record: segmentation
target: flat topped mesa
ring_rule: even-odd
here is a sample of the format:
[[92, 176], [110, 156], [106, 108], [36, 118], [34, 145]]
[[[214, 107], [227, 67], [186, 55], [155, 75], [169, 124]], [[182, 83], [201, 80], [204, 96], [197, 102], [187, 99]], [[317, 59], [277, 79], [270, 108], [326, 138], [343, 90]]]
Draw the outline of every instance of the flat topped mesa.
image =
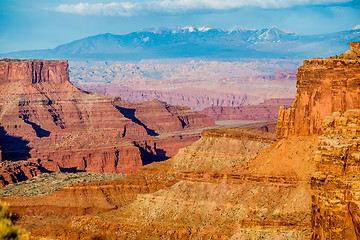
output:
[[316, 135], [321, 133], [321, 124], [323, 119], [334, 112], [339, 111], [345, 112], [347, 110], [360, 108], [360, 52], [357, 52], [360, 46], [359, 42], [350, 43], [351, 50], [339, 56], [322, 59], [316, 59], [304, 60], [303, 66], [299, 67], [297, 75], [297, 92], [295, 100], [289, 109], [285, 111], [284, 108], [280, 108], [277, 126], [277, 138], [279, 139], [295, 135]]
[[19, 81], [25, 84], [33, 84], [45, 82], [58, 83], [69, 82], [68, 64], [67, 60], [24, 60], [8, 59], [4, 59], [0, 61], [0, 82], [15, 82]]

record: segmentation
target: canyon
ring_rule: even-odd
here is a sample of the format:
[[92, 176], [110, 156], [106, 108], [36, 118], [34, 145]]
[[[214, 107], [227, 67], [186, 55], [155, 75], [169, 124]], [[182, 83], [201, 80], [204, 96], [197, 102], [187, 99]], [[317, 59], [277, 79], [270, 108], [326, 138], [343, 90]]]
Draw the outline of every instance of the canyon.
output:
[[[20, 216], [19, 223], [30, 232], [30, 237], [34, 239], [48, 238], [55, 239], [254, 239], [357, 239], [359, 235], [358, 191], [360, 114], [357, 109], [360, 78], [360, 51], [358, 43], [350, 43], [351, 49], [342, 55], [330, 58], [305, 60], [297, 75], [297, 93], [294, 101], [288, 109], [280, 107], [276, 134], [248, 129], [204, 129], [196, 142], [182, 149], [167, 161], [156, 162], [140, 167], [137, 171], [116, 181], [75, 184], [48, 195], [35, 197], [13, 197], [1, 199], [11, 204], [11, 210]], [[118, 103], [119, 99], [112, 99], [113, 103], [125, 118], [133, 111], [126, 111], [128, 103]], [[185, 117], [177, 112], [180, 122], [201, 124], [201, 117]], [[161, 136], [165, 124], [157, 124], [143, 130], [154, 135], [150, 129]], [[140, 113], [146, 114], [148, 107], [134, 106]], [[147, 104], [161, 105], [172, 111], [166, 103], [155, 101]], [[159, 110], [159, 114], [166, 116], [166, 112]], [[149, 120], [145, 117], [140, 122]]]
[[[3, 160], [8, 160], [2, 166], [1, 186], [30, 178], [42, 172], [54, 171], [73, 172], [81, 171], [96, 172], [129, 173], [134, 172], [140, 167], [153, 161], [160, 161], [168, 158], [176, 154], [177, 150], [194, 142], [199, 138], [199, 130], [216, 124], [210, 117], [195, 112], [185, 107], [176, 107], [157, 101], [135, 104], [123, 101], [119, 98], [110, 98], [100, 94], [91, 94], [78, 89], [69, 82], [68, 61], [12, 60], [6, 60], [0, 61], [0, 142]], [[158, 116], [157, 120], [149, 121], [152, 116]], [[24, 171], [25, 166], [31, 167], [32, 170]]]
[[292, 98], [296, 92], [296, 69], [302, 61], [296, 60], [272, 59], [239, 59], [229, 62], [185, 59], [169, 60], [143, 60], [139, 62], [131, 63], [111, 61], [70, 61], [70, 72], [71, 82], [76, 86], [87, 91], [104, 94], [113, 97], [120, 96], [124, 100], [132, 102], [142, 102], [156, 99], [175, 105], [185, 106], [198, 111], [214, 106], [230, 106], [234, 107], [259, 104], [264, 101], [273, 98]]

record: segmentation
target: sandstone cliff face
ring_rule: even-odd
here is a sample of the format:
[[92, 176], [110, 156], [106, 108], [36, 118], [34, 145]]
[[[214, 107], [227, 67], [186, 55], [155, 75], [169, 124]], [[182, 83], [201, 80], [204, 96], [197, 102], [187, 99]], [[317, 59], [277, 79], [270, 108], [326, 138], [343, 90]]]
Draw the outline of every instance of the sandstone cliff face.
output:
[[360, 110], [349, 110], [343, 114], [337, 112], [330, 116], [325, 118], [323, 122], [323, 134], [319, 139], [319, 148], [315, 155], [316, 167], [316, 172], [312, 179], [313, 198], [312, 205], [312, 239], [360, 239], [360, 230], [359, 213], [360, 199], [359, 195], [360, 189], [360, 166], [359, 162], [360, 158]]
[[[359, 94], [360, 88], [360, 62], [358, 57], [353, 59], [345, 58], [348, 53], [337, 57], [321, 59], [304, 60], [303, 65], [299, 69], [297, 75], [297, 92], [295, 100], [287, 111], [280, 107], [277, 128], [277, 138], [279, 139], [294, 135], [308, 135], [319, 134], [321, 131], [321, 123], [323, 118], [336, 111], [340, 111], [344, 112], [350, 109], [355, 109], [360, 108], [360, 98]], [[352, 55], [356, 54], [352, 43], [353, 49], [349, 51]]]
[[[42, 165], [49, 170], [54, 171], [65, 169], [80, 171], [106, 171], [105, 166], [110, 165], [109, 161], [113, 163], [114, 167], [106, 170], [113, 172], [126, 172], [133, 171], [142, 165], [138, 149], [128, 144], [126, 148], [133, 149], [130, 157], [126, 160], [117, 153], [124, 148], [124, 140], [147, 135], [145, 130], [125, 117], [112, 106], [111, 99], [97, 95], [87, 94], [73, 86], [69, 81], [67, 61], [17, 61], [10, 62], [0, 61], [0, 80], [1, 87], [0, 104], [0, 120], [2, 132], [0, 138], [4, 153], [4, 157], [8, 160], [24, 160], [30, 156], [41, 159]], [[123, 154], [130, 152], [125, 150]], [[97, 145], [102, 140], [102, 144]]]
[[[197, 130], [215, 124], [210, 118], [183, 107], [176, 107], [158, 102], [154, 103], [134, 104], [123, 102], [119, 99], [113, 99], [100, 94], [92, 94], [82, 91], [75, 87], [69, 82], [68, 67], [67, 61], [39, 61], [11, 60], [9, 61], [0, 61], [0, 143], [2, 147], [3, 159], [12, 161], [25, 160], [29, 158], [40, 159], [41, 166], [50, 171], [78, 171], [128, 173], [133, 172], [143, 165], [155, 160], [164, 160], [176, 154], [177, 150], [194, 142], [197, 138], [190, 134], [180, 137], [179, 131], [195, 131], [195, 136]], [[178, 135], [178, 141], [173, 144], [164, 144], [156, 146], [157, 140]], [[152, 143], [154, 149], [141, 148], [147, 141]], [[15, 177], [12, 182], [19, 181]], [[165, 132], [166, 136], [158, 135]]]

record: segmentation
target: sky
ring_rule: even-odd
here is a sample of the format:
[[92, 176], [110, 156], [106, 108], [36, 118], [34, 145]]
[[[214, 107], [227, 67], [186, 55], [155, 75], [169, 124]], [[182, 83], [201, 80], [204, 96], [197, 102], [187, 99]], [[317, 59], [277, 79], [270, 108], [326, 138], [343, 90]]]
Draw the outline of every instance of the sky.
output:
[[0, 53], [23, 50], [46, 49], [86, 37], [104, 33], [123, 34], [139, 31], [143, 29], [161, 27], [174, 28], [178, 26], [207, 26], [217, 28], [228, 29], [238, 26], [261, 29], [276, 26], [282, 29], [301, 34], [317, 34], [335, 32], [351, 29], [360, 24], [360, 0], [225, 0], [93, 0], [0, 0]]

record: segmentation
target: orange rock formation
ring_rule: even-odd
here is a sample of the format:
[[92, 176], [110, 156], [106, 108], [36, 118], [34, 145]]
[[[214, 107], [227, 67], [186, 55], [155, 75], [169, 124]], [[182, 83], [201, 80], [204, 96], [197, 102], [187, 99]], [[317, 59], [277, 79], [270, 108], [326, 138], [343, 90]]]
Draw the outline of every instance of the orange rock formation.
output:
[[[321, 125], [322, 119], [336, 111], [340, 111], [344, 112], [350, 109], [355, 109], [360, 108], [360, 98], [359, 94], [360, 90], [360, 62], [358, 61], [359, 49], [359, 43], [349, 43], [352, 49], [340, 56], [324, 59], [320, 59], [304, 60], [303, 65], [299, 69], [297, 75], [297, 92], [295, 100], [287, 111], [280, 107], [277, 128], [277, 139], [294, 135], [308, 135], [319, 134], [321, 131]], [[349, 56], [357, 56], [353, 59]]]
[[[175, 133], [179, 131], [194, 130], [214, 125], [213, 121], [207, 116], [198, 114], [184, 107], [177, 107], [155, 102], [142, 104], [125, 103], [118, 99], [112, 99], [100, 94], [90, 94], [76, 88], [69, 82], [68, 67], [67, 61], [45, 61], [35, 60], [31, 61], [3, 60], [0, 64], [0, 141], [2, 146], [3, 158], [10, 161], [25, 160], [29, 158], [40, 159], [41, 166], [50, 171], [79, 171], [129, 173], [134, 171], [144, 164], [169, 158], [175, 154], [179, 148], [187, 146], [199, 138], [195, 135]], [[177, 142], [173, 145], [163, 142], [166, 137], [176, 138]], [[165, 120], [159, 115], [152, 123], [148, 116], [157, 116], [158, 113], [168, 114]], [[142, 148], [148, 142], [152, 142], [152, 149]], [[161, 129], [151, 128], [160, 124], [164, 125]], [[159, 133], [166, 133], [168, 136], [159, 136]], [[146, 115], [142, 109], [148, 109]], [[156, 145], [157, 139], [162, 143]], [[119, 105], [126, 105], [125, 109]]]
[[360, 109], [347, 111], [343, 114], [336, 112], [323, 120], [323, 134], [319, 139], [319, 149], [316, 153], [315, 159], [316, 163], [316, 172], [312, 179], [313, 198], [312, 209], [312, 239], [358, 239], [360, 235], [360, 223], [359, 218], [360, 212], [359, 208], [360, 176]]
[[[34, 237], [77, 239], [214, 239], [309, 239], [313, 225], [313, 238], [325, 239], [329, 236], [338, 239], [357, 236], [359, 217], [357, 205], [358, 197], [358, 143], [360, 114], [358, 110], [350, 111], [341, 116], [333, 116], [324, 121], [324, 128], [318, 145], [321, 117], [332, 109], [342, 110], [357, 106], [359, 89], [359, 64], [357, 60], [341, 59], [342, 55], [337, 58], [318, 60], [304, 60], [304, 66], [299, 69], [298, 93], [292, 107], [286, 111], [280, 110], [277, 139], [269, 133], [235, 129], [207, 130], [203, 132], [202, 138], [192, 145], [180, 150], [178, 154], [166, 161], [141, 167], [138, 171], [120, 180], [100, 183], [78, 184], [46, 196], [29, 198], [17, 197], [4, 200], [12, 204], [12, 210], [22, 215], [21, 221]], [[316, 170], [315, 159], [318, 170], [313, 179], [314, 197], [311, 201], [311, 177]], [[330, 107], [320, 108], [319, 103], [329, 103]], [[152, 125], [159, 130], [165, 126], [161, 125]], [[310, 220], [313, 207], [313, 224]], [[352, 49], [348, 57], [355, 53]], [[329, 86], [330, 90], [322, 86]], [[127, 108], [123, 105], [118, 107]]]

